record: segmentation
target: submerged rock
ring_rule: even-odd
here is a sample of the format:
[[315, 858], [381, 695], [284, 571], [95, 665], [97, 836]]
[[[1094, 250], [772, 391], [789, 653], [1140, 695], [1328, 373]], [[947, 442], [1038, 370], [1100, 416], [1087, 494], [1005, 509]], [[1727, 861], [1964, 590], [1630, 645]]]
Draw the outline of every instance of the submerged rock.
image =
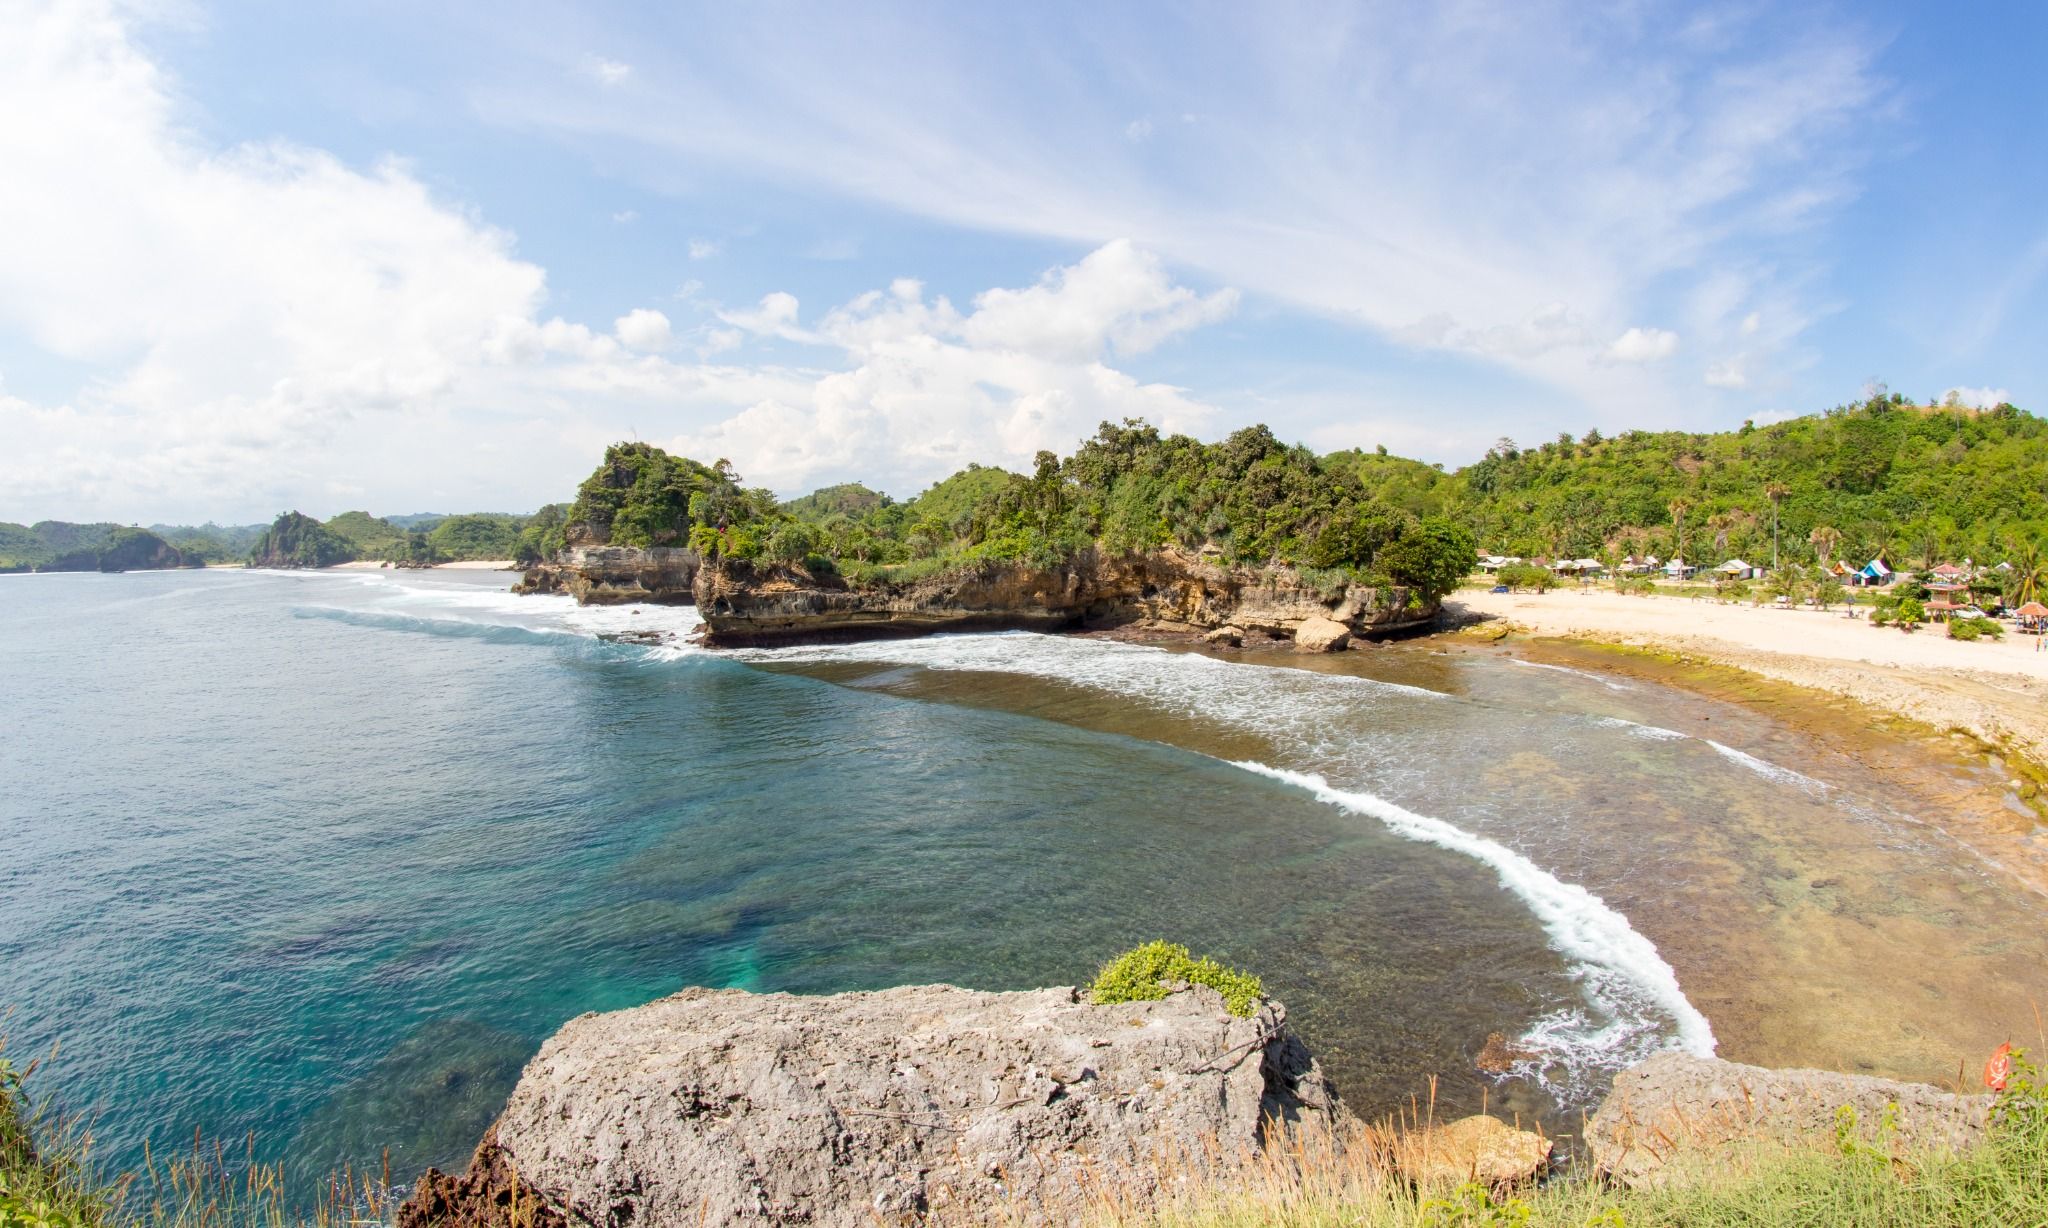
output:
[[1245, 629], [1232, 625], [1226, 625], [1207, 632], [1202, 639], [1209, 644], [1232, 647], [1241, 647], [1245, 636]]
[[1600, 1172], [1631, 1186], [1656, 1186], [1704, 1173], [1738, 1170], [1749, 1152], [1838, 1146], [1837, 1126], [1850, 1130], [1857, 1141], [1889, 1151], [1895, 1148], [1961, 1151], [1981, 1140], [1986, 1130], [1991, 1096], [1961, 1096], [1926, 1085], [1811, 1070], [1773, 1070], [1678, 1053], [1663, 1053], [1622, 1072], [1585, 1133], [1592, 1161]]
[[1284, 1008], [1269, 1002], [1250, 1018], [1231, 1017], [1215, 991], [1197, 987], [1155, 1002], [1095, 1007], [1073, 988], [1004, 993], [924, 986], [820, 997], [694, 989], [635, 1009], [572, 1019], [531, 1061], [470, 1172], [458, 1178], [430, 1171], [398, 1223], [491, 1223], [490, 1209], [530, 1195], [570, 1224], [731, 1224], [778, 1220], [849, 1226], [927, 1219], [1070, 1222], [1104, 1194], [1146, 1205], [1181, 1181], [1230, 1171], [1260, 1152], [1267, 1121], [1349, 1121], [1308, 1052], [1286, 1030]]

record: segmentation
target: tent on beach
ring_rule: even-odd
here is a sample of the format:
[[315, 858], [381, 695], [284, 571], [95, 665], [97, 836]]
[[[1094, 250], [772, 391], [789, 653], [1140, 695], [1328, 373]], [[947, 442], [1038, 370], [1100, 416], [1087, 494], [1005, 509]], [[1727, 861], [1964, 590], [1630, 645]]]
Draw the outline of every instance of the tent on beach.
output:
[[1893, 570], [1880, 558], [1874, 558], [1856, 573], [1855, 584], [1865, 587], [1889, 584], [1894, 578]]

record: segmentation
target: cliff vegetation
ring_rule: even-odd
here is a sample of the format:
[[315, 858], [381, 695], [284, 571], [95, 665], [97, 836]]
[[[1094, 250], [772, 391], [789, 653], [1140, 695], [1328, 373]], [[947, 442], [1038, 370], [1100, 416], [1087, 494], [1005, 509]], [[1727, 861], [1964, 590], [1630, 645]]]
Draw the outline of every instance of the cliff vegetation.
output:
[[1983, 412], [1954, 404], [1914, 405], [1897, 395], [1880, 395], [1813, 415], [1716, 434], [1632, 431], [1605, 438], [1597, 430], [1528, 447], [1503, 438], [1484, 458], [1446, 479], [1447, 506], [1498, 553], [1574, 557], [1643, 553], [1770, 561], [1774, 541], [1782, 561], [1884, 558], [1896, 567], [1925, 566], [1966, 556], [1985, 563], [2048, 548], [2048, 422], [2006, 404]]
[[48, 571], [105, 572], [202, 566], [208, 559], [202, 551], [182, 549], [152, 530], [106, 523], [84, 524], [44, 521], [31, 526], [0, 523], [0, 572]]

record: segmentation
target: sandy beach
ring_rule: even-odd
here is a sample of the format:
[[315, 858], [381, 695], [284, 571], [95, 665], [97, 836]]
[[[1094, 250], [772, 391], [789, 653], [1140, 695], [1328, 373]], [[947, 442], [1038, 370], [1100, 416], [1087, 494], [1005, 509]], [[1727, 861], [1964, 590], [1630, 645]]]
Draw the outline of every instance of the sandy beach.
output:
[[2038, 637], [2009, 634], [2001, 641], [1953, 641], [1938, 624], [1909, 633], [1846, 617], [1843, 611], [1762, 608], [1667, 596], [1624, 596], [1596, 589], [1532, 594], [1462, 590], [1447, 600], [1447, 609], [1503, 619], [1531, 633], [1681, 653], [1744, 669], [1779, 681], [1841, 695], [1943, 730], [1962, 730], [1987, 742], [2009, 747], [2037, 764], [2048, 762], [2048, 651], [2040, 651]]

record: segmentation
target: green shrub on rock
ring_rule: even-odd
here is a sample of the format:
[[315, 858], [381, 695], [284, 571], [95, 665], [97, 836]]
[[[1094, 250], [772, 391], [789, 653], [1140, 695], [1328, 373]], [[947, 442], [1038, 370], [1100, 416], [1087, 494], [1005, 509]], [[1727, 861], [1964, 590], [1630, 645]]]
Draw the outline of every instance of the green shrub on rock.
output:
[[1184, 945], [1153, 941], [1112, 958], [1099, 971], [1091, 989], [1091, 1000], [1097, 1005], [1163, 1000], [1176, 984], [1205, 985], [1221, 993], [1232, 1016], [1248, 1017], [1256, 1010], [1264, 994], [1261, 980], [1253, 975], [1226, 967], [1207, 957], [1195, 958]]

